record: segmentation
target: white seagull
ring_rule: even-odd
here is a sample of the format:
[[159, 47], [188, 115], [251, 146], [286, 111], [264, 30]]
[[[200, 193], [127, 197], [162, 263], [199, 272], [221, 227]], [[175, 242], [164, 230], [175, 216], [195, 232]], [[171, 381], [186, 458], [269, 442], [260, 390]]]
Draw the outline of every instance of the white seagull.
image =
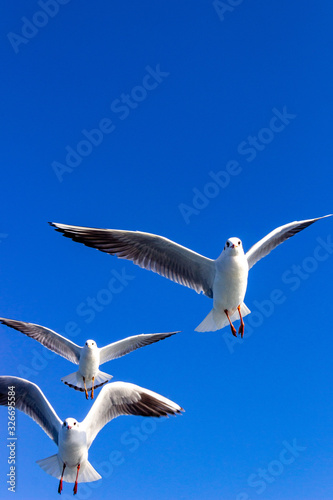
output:
[[101, 348], [98, 348], [95, 340], [86, 340], [84, 347], [81, 347], [57, 333], [45, 327], [36, 324], [18, 321], [4, 318], [0, 318], [0, 322], [34, 339], [39, 342], [50, 350], [60, 355], [75, 364], [79, 365], [79, 370], [60, 379], [68, 386], [80, 391], [84, 392], [88, 400], [88, 391], [91, 391], [91, 400], [94, 396], [94, 390], [111, 380], [112, 376], [99, 370], [99, 366], [102, 364], [125, 355], [139, 348], [157, 342], [180, 332], [175, 332], [148, 334], [141, 334], [129, 337]]
[[125, 259], [132, 260], [134, 264], [157, 273], [171, 280], [200, 292], [213, 299], [213, 308], [207, 316], [195, 330], [201, 332], [219, 330], [229, 323], [234, 336], [238, 336], [232, 322], [239, 318], [241, 322], [238, 332], [243, 338], [244, 330], [243, 317], [251, 312], [244, 303], [244, 299], [247, 287], [248, 270], [261, 259], [267, 255], [277, 246], [289, 238], [320, 219], [331, 216], [331, 214], [325, 216], [307, 220], [292, 222], [275, 229], [255, 244], [245, 254], [240, 239], [234, 237], [227, 240], [223, 250], [219, 257], [213, 260], [203, 256], [166, 238], [153, 234], [136, 231], [91, 228], [54, 223], [48, 223], [66, 237], [102, 251]]
[[[39, 387], [35, 384], [21, 378], [9, 376], [0, 376], [0, 405], [18, 409], [32, 418], [58, 446], [58, 453], [45, 459], [37, 461], [38, 465], [46, 472], [60, 480], [58, 492], [61, 493], [63, 482], [74, 483], [74, 494], [77, 493], [78, 482], [87, 482], [99, 480], [101, 477], [88, 460], [88, 451], [92, 443], [99, 432], [108, 422], [121, 415], [136, 415], [148, 417], [158, 417], [178, 414], [184, 411], [180, 406], [168, 399], [156, 393], [133, 384], [122, 382], [115, 382], [103, 387], [86, 417], [81, 423], [73, 418], [60, 419]], [[8, 401], [16, 401], [14, 405]]]

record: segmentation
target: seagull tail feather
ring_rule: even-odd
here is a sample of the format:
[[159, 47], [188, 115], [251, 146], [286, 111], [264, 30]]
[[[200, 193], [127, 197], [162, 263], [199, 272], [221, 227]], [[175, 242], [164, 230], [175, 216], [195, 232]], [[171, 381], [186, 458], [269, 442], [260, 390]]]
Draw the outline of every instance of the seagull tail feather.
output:
[[[196, 327], [195, 331], [202, 332], [215, 331], [223, 328], [229, 324], [226, 314], [220, 312], [213, 308], [201, 323]], [[250, 313], [250, 309], [243, 303], [241, 305], [241, 312], [243, 318]], [[231, 316], [232, 321], [239, 319], [239, 315], [237, 309]]]
[[109, 374], [99, 370], [96, 376], [95, 377], [94, 386], [95, 388], [99, 387], [103, 385], [109, 381], [113, 378], [113, 376]]
[[[37, 461], [37, 464], [47, 473], [54, 477], [59, 478], [60, 480], [63, 468], [63, 463], [58, 454], [56, 454], [44, 459]], [[78, 477], [78, 482], [88, 482], [95, 481], [101, 479], [100, 475], [94, 468], [89, 461], [86, 461], [81, 464], [80, 471]], [[76, 478], [77, 471], [77, 467], [66, 466], [64, 473], [63, 481], [70, 483], [74, 483]]]
[[[82, 376], [78, 372], [74, 372], [62, 378], [61, 381], [70, 387], [83, 392], [84, 390], [84, 384]], [[94, 381], [94, 388], [97, 388], [103, 385], [113, 378], [113, 376], [99, 370], [96, 375]], [[92, 380], [86, 380], [86, 384], [87, 390], [90, 390], [92, 386]]]
[[195, 328], [195, 331], [202, 332], [216, 331], [222, 328], [228, 324], [228, 322], [227, 318], [225, 314], [221, 314], [217, 311], [214, 309], [212, 309], [202, 322]]
[[61, 475], [62, 469], [60, 462], [60, 457], [59, 459], [58, 453], [47, 458], [39, 460], [36, 463], [48, 474], [59, 479], [60, 479]]

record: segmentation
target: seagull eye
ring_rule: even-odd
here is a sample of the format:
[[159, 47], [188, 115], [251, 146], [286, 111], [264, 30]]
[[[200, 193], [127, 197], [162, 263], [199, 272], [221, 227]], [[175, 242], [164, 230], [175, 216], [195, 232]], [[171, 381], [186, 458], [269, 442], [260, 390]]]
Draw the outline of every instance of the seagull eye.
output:
[[64, 420], [63, 425], [64, 426], [66, 426], [66, 422]]
[[242, 244], [240, 243], [242, 242], [238, 241], [238, 245]]
[[75, 421], [73, 425], [76, 425], [76, 423]]
[[226, 242], [226, 246], [229, 247], [230, 245], [230, 243], [228, 242]]

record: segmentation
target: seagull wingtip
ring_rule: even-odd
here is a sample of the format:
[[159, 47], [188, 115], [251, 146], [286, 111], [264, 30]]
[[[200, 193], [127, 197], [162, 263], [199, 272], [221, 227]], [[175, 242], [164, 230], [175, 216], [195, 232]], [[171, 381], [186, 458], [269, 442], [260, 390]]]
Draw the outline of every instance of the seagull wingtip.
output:
[[56, 231], [64, 233], [63, 229], [64, 225], [59, 223], [54, 222], [50, 222], [49, 220], [48, 224], [52, 227], [55, 228]]
[[315, 219], [315, 220], [319, 220], [324, 218], [331, 217], [333, 214], [329, 214], [322, 216]]
[[171, 416], [183, 415], [183, 414], [185, 411], [185, 409], [179, 406], [179, 407], [170, 412], [170, 411], [165, 414], [164, 416], [168, 417]]

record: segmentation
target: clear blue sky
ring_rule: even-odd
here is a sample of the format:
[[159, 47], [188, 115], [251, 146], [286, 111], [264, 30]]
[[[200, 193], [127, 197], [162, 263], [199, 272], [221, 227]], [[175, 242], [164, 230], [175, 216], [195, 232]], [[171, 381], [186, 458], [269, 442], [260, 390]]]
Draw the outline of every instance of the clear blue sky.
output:
[[[92, 337], [100, 346], [133, 334], [179, 330], [183, 333], [103, 366], [103, 370], [114, 375], [114, 379], [132, 382], [155, 391], [181, 404], [187, 412], [181, 417], [149, 422], [139, 417], [121, 417], [104, 427], [91, 448], [89, 457], [104, 479], [89, 486], [79, 485], [78, 499], [167, 500], [331, 499], [333, 495], [332, 425], [332, 255], [333, 220], [322, 220], [285, 243], [251, 270], [245, 304], [254, 312], [246, 318], [244, 342], [235, 344], [228, 328], [218, 332], [201, 334], [193, 331], [213, 306], [209, 299], [138, 267], [66, 239], [49, 227], [47, 221], [99, 227], [139, 230], [160, 234], [209, 257], [218, 257], [228, 236], [240, 236], [246, 249], [278, 225], [332, 213], [332, 6], [328, 2], [248, 1], [229, 1], [225, 14], [210, 1], [116, 2], [60, 1], [43, 6], [50, 14], [41, 14], [43, 1], [18, 1], [6, 7], [1, 16], [1, 156], [2, 172], [0, 240], [1, 316], [45, 325], [81, 344]], [[1, 325], [1, 374], [24, 376], [40, 386], [61, 418], [83, 419], [92, 403], [59, 381], [75, 367], [19, 333]], [[57, 481], [39, 468], [35, 461], [56, 453], [55, 445], [29, 417], [17, 414], [17, 500], [57, 498]], [[4, 483], [8, 471], [6, 443], [7, 414], [1, 408], [0, 498], [12, 498]], [[106, 291], [115, 272], [124, 277], [117, 294]], [[64, 484], [63, 499], [72, 498], [72, 485]]]

